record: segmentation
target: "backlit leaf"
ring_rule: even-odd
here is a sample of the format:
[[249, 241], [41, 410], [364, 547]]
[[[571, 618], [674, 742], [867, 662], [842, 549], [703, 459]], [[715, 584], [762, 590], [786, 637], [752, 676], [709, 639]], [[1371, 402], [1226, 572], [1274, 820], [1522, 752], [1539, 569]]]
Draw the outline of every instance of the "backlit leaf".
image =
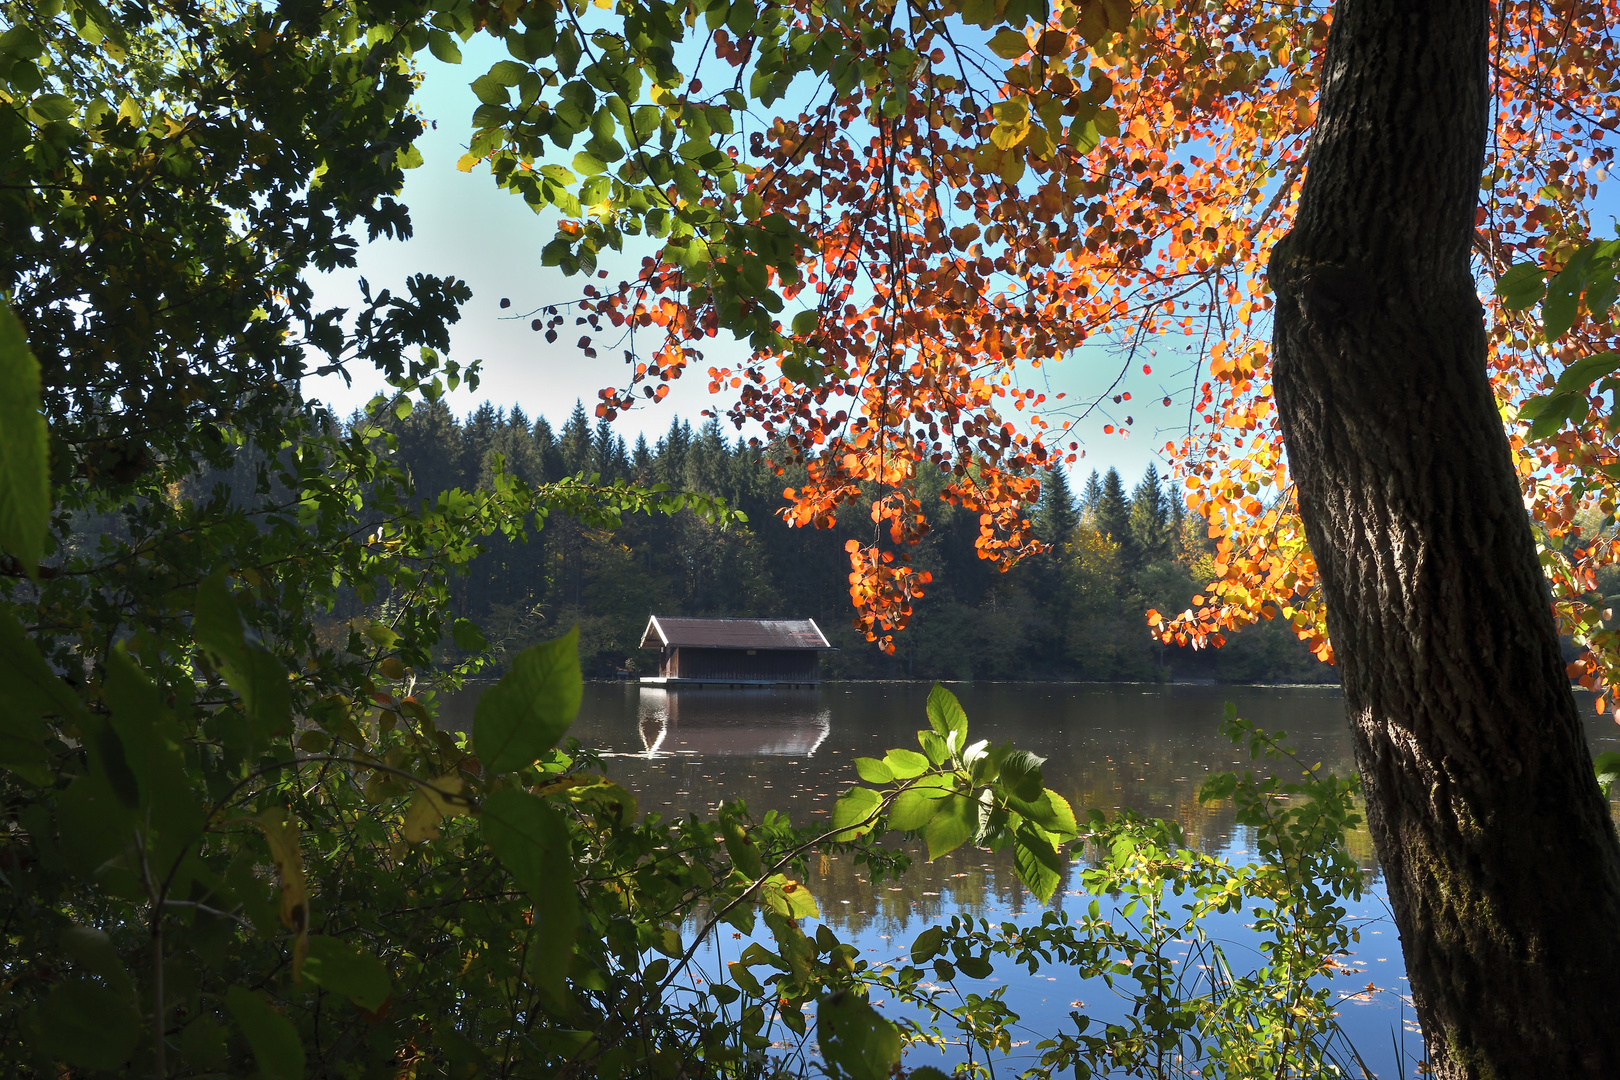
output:
[[534, 935], [530, 945], [530, 967], [539, 985], [559, 999], [565, 992], [564, 977], [574, 950], [574, 937], [580, 921], [578, 897], [568, 831], [560, 814], [541, 799], [515, 788], [506, 788], [489, 795], [480, 809], [481, 830], [486, 843], [534, 903]]
[[890, 783], [895, 779], [895, 775], [884, 761], [868, 757], [856, 757], [855, 762], [856, 770], [861, 779], [867, 783], [881, 785]]
[[560, 638], [524, 650], [513, 657], [508, 674], [480, 696], [475, 711], [473, 731], [475, 749], [485, 769], [495, 774], [529, 766], [561, 739], [577, 715], [584, 692], [578, 656], [578, 628]]
[[928, 758], [922, 754], [901, 748], [896, 748], [888, 751], [882, 761], [896, 780], [908, 780], [920, 776], [927, 771], [930, 765]]
[[226, 1004], [252, 1052], [260, 1074], [266, 1080], [303, 1080], [305, 1065], [304, 1049], [294, 1024], [274, 1008], [264, 996], [240, 986], [232, 986], [226, 996]]
[[955, 793], [942, 801], [942, 805], [932, 816], [925, 829], [929, 861], [935, 860], [974, 838], [978, 832], [980, 824], [980, 803], [959, 793]]
[[321, 934], [311, 936], [301, 975], [302, 979], [343, 997], [368, 1010], [376, 1011], [389, 996], [389, 980], [387, 970], [377, 956], [339, 938]]
[[1047, 838], [1026, 824], [1018, 829], [1014, 836], [1014, 862], [1019, 878], [1042, 903], [1046, 903], [1063, 881], [1063, 862], [1055, 848]]
[[40, 1008], [41, 1049], [51, 1058], [84, 1068], [109, 1072], [119, 1069], [134, 1051], [141, 1035], [140, 1018], [129, 998], [110, 988], [82, 978], [69, 978], [50, 989]]
[[988, 42], [988, 46], [992, 52], [1003, 59], [1014, 60], [1030, 52], [1029, 44], [1023, 32], [1010, 28], [1004, 28], [996, 33]]
[[50, 500], [49, 463], [46, 421], [41, 412], [41, 370], [26, 342], [20, 322], [0, 296], [0, 550], [12, 555], [31, 578], [43, 557], [49, 522]]
[[882, 801], [878, 793], [866, 788], [854, 787], [842, 795], [835, 803], [832, 816], [832, 828], [841, 831], [832, 839], [845, 841], [854, 839], [872, 830], [876, 813]]
[[817, 1005], [817, 1038], [828, 1074], [835, 1080], [887, 1080], [901, 1058], [901, 1042], [898, 1029], [867, 1002], [847, 990], [822, 998]]

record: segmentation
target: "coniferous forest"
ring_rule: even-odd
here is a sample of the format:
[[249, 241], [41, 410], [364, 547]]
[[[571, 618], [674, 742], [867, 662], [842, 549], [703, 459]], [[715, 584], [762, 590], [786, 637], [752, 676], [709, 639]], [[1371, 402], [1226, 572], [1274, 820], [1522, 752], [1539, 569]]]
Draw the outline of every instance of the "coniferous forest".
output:
[[[802, 484], [802, 466], [775, 472], [769, 452], [729, 436], [715, 418], [695, 425], [678, 417], [658, 441], [629, 444], [605, 421], [592, 422], [579, 402], [561, 426], [486, 402], [462, 420], [441, 399], [394, 423], [400, 462], [413, 476], [419, 497], [491, 484], [498, 458], [508, 473], [533, 485], [579, 474], [719, 496], [748, 516], [747, 526], [719, 527], [692, 513], [630, 517], [616, 530], [591, 529], [560, 515], [523, 541], [493, 540], [456, 587], [456, 615], [471, 619], [498, 650], [510, 653], [578, 623], [585, 669], [594, 678], [648, 670], [655, 654], [637, 649], [649, 614], [812, 617], [838, 649], [822, 662], [828, 677], [848, 679], [1337, 682], [1336, 670], [1317, 661], [1282, 620], [1262, 623], [1213, 651], [1165, 647], [1148, 634], [1145, 611], [1180, 612], [1212, 574], [1202, 519], [1187, 517], [1176, 487], [1151, 465], [1133, 486], [1113, 471], [1091, 474], [1075, 491], [1062, 471], [1047, 474], [1031, 521], [1050, 550], [1003, 573], [976, 554], [977, 516], [947, 506], [912, 560], [934, 576], [893, 656], [880, 652], [850, 622], [846, 540], [869, 541], [873, 525], [865, 507], [847, 507], [834, 529], [792, 529], [777, 516], [783, 489]], [[944, 480], [923, 474], [924, 498], [934, 496]]]

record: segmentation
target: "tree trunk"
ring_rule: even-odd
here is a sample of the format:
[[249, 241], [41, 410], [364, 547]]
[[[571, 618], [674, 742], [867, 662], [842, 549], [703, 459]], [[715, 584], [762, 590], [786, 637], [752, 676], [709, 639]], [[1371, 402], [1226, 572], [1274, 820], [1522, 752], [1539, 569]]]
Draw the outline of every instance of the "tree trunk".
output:
[[1430, 1064], [1441, 1078], [1620, 1077], [1620, 845], [1599, 790], [1564, 666], [1531, 530], [1485, 370], [1486, 336], [1469, 257], [1489, 119], [1488, 5], [1484, 0], [1340, 0], [1329, 37], [1317, 128], [1296, 226], [1271, 255], [1270, 280], [1276, 295], [1274, 385], [1303, 522], [1318, 564], [1376, 847], [1384, 870]]

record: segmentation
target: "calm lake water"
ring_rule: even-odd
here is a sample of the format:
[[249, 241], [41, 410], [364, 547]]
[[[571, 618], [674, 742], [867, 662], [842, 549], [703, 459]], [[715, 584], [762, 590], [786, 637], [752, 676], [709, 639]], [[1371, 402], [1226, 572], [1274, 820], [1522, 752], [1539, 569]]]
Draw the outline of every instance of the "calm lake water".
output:
[[[1284, 732], [1302, 758], [1345, 776], [1354, 771], [1341, 696], [1337, 688], [1062, 684], [953, 685], [970, 721], [970, 738], [1012, 743], [1046, 757], [1045, 782], [1068, 798], [1075, 811], [1124, 809], [1179, 819], [1190, 840], [1207, 850], [1243, 858], [1250, 831], [1236, 826], [1229, 806], [1203, 806], [1195, 795], [1208, 773], [1245, 767], [1249, 759], [1219, 733], [1225, 702], [1262, 728]], [[744, 799], [756, 817], [771, 809], [787, 812], [798, 826], [826, 820], [838, 793], [856, 780], [852, 759], [914, 745], [930, 687], [917, 684], [826, 684], [813, 691], [650, 690], [631, 684], [590, 684], [572, 735], [607, 755], [609, 775], [634, 792], [644, 813], [711, 815], [721, 800]], [[993, 921], [1037, 922], [1045, 909], [1018, 883], [1009, 859], [964, 847], [931, 864], [918, 857], [902, 881], [873, 884], [849, 860], [812, 861], [809, 884], [827, 924], [875, 963], [901, 958], [920, 931], [960, 913]], [[1371, 889], [1349, 915], [1362, 932], [1352, 966], [1341, 980], [1340, 1026], [1378, 1077], [1411, 1076], [1421, 1049], [1408, 1000], [1400, 949], [1370, 841], [1364, 832], [1351, 838], [1352, 851], [1368, 871]], [[1034, 1062], [1034, 1044], [1056, 1030], [1073, 1027], [1068, 1015], [1075, 1008], [1104, 1020], [1118, 1011], [1105, 986], [1081, 983], [1061, 967], [1034, 974], [1006, 963], [985, 981], [958, 977], [958, 985], [983, 994], [1006, 983], [1005, 1001], [1020, 1017], [1013, 1052], [996, 1071], [1010, 1077]], [[1212, 930], [1236, 965], [1258, 956], [1238, 917]], [[709, 971], [720, 972], [748, 941], [733, 941], [728, 926], [705, 959]], [[1594, 751], [1620, 749], [1620, 727], [1592, 716], [1587, 727]], [[470, 727], [473, 691], [447, 702], [442, 723]], [[1089, 904], [1075, 869], [1051, 906]], [[908, 1066], [949, 1066], [959, 1059], [920, 1047], [907, 1056]]]

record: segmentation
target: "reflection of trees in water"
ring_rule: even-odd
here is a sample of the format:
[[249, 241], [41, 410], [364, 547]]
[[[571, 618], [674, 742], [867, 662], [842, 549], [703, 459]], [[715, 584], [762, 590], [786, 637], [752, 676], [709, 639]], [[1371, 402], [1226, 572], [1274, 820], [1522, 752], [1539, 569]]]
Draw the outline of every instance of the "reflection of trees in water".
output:
[[[643, 693], [599, 714], [598, 738], [624, 755], [610, 760], [610, 772], [635, 791], [644, 811], [709, 816], [721, 800], [744, 800], [756, 818], [775, 808], [803, 827], [827, 821], [833, 802], [856, 778], [852, 760], [859, 755], [879, 756], [891, 746], [914, 746], [927, 687], [834, 687], [791, 695], [756, 692]], [[1244, 769], [1248, 757], [1219, 733], [1221, 702], [1234, 688], [1142, 692], [1136, 688], [1003, 687], [961, 689], [972, 736], [1008, 742], [1046, 756], [1045, 778], [1082, 816], [1089, 809], [1172, 817], [1181, 824], [1189, 842], [1206, 851], [1243, 850], [1249, 842], [1228, 804], [1199, 804], [1196, 790], [1212, 772]], [[811, 862], [807, 879], [828, 923], [841, 933], [912, 933], [957, 912], [996, 919], [1023, 915], [1033, 903], [1014, 873], [1011, 856], [963, 848], [929, 864], [915, 844], [907, 843], [914, 865], [900, 881], [871, 883], [866, 868], [845, 854]], [[1251, 697], [1242, 711], [1266, 727], [1286, 727], [1306, 763], [1343, 773], [1350, 770], [1349, 745], [1336, 698], [1320, 692], [1238, 691]], [[1352, 839], [1352, 852], [1369, 868], [1375, 866], [1365, 832]], [[1078, 901], [1067, 888], [1053, 902], [1059, 907]]]

